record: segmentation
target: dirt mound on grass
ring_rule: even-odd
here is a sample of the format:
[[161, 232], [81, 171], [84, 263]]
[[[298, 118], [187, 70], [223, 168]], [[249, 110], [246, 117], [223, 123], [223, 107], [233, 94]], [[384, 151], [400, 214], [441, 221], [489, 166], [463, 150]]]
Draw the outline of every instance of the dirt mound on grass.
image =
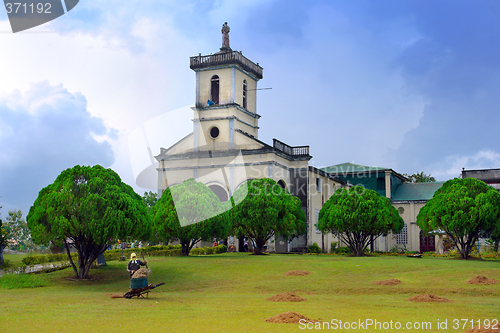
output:
[[295, 312], [289, 311], [278, 315], [269, 318], [265, 320], [266, 322], [279, 323], [299, 323], [300, 320], [303, 319], [307, 322], [311, 322], [314, 323], [319, 322], [318, 320], [314, 320], [302, 315]]
[[132, 277], [132, 279], [134, 279], [146, 277], [148, 276], [148, 269], [144, 268], [141, 268], [135, 272]]
[[292, 270], [294, 271], [289, 271], [285, 273], [285, 276], [305, 276], [311, 274], [311, 272], [303, 270]]
[[291, 292], [285, 292], [287, 293], [283, 293], [275, 295], [267, 299], [268, 301], [283, 302], [298, 302], [307, 300]]
[[452, 302], [452, 301], [445, 298], [441, 297], [431, 294], [424, 294], [420, 295], [414, 296], [407, 300], [410, 300], [408, 301], [421, 302]]
[[490, 279], [484, 276], [476, 276], [468, 281], [469, 284], [484, 285], [489, 285], [498, 283], [499, 281], [494, 279]]
[[498, 333], [499, 331], [499, 329], [498, 328], [494, 329], [491, 327], [487, 329], [482, 327], [480, 328], [476, 328], [467, 330], [466, 333]]
[[111, 298], [123, 298], [123, 294], [115, 294], [109, 293], [105, 295], [111, 296], [109, 297]]
[[387, 280], [382, 280], [373, 282], [374, 285], [397, 285], [401, 284], [401, 281], [397, 279], [391, 279]]

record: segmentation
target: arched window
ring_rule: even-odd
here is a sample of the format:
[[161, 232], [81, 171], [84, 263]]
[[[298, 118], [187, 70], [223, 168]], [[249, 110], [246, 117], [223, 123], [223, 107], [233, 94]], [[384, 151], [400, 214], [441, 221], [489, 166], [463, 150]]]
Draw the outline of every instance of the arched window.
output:
[[243, 108], [247, 109], [247, 81], [245, 80], [243, 80]]
[[276, 183], [283, 189], [286, 189], [286, 182], [285, 184], [284, 180], [280, 180]]
[[217, 75], [213, 75], [211, 79], [211, 101], [218, 105], [219, 102], [219, 78]]
[[377, 180], [377, 190], [385, 190], [385, 178], [383, 177], [379, 177]]

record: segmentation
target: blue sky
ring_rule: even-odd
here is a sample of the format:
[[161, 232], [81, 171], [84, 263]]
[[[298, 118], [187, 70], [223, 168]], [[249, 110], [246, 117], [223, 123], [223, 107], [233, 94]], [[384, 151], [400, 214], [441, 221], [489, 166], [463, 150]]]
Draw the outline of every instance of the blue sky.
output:
[[[348, 162], [366, 165], [390, 167], [401, 173], [427, 172], [442, 181], [458, 176], [462, 168], [500, 168], [500, 95], [498, 91], [500, 80], [500, 3], [496, 1], [284, 1], [95, 1], [82, 1], [69, 13], [49, 23], [22, 33], [12, 34], [5, 11], [0, 11], [0, 74], [0, 203], [3, 215], [10, 209], [21, 209], [25, 215], [41, 189], [54, 181], [61, 171], [76, 164], [87, 165], [99, 164], [116, 170], [125, 182], [134, 185], [134, 165], [140, 158], [130, 153], [129, 140], [140, 125], [175, 110], [183, 110], [194, 104], [195, 74], [189, 68], [189, 56], [217, 52], [221, 44], [221, 26], [226, 20], [231, 28], [230, 45], [264, 68], [264, 77], [258, 87], [273, 87], [258, 94], [259, 139], [271, 144], [274, 137], [291, 145], [311, 145], [312, 165], [319, 167]], [[165, 124], [163, 132], [182, 137], [171, 122]], [[162, 143], [162, 136], [157, 136], [152, 150]], [[145, 191], [135, 186], [138, 193]]]

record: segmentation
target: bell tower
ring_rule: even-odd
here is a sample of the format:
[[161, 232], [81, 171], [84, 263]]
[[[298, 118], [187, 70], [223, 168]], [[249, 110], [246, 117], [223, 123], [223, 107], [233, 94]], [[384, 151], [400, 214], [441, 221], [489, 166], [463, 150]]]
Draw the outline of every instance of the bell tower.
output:
[[258, 120], [261, 116], [256, 113], [256, 102], [257, 82], [263, 78], [263, 68], [244, 57], [241, 51], [235, 51], [230, 48], [229, 39], [230, 29], [226, 22], [222, 27], [222, 46], [217, 53], [203, 56], [200, 54], [190, 58], [190, 68], [196, 72], [196, 102], [194, 110], [193, 129], [194, 146], [195, 150], [204, 146], [211, 150], [221, 150], [234, 148], [234, 132], [240, 130], [258, 139]]

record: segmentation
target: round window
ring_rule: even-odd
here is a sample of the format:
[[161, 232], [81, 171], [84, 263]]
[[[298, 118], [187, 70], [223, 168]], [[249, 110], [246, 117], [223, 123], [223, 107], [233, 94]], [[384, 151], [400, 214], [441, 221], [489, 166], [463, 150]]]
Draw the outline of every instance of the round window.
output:
[[397, 209], [400, 215], [402, 215], [404, 213], [405, 209], [402, 207], [400, 207]]
[[218, 127], [215, 127], [215, 126], [211, 128], [210, 132], [210, 136], [215, 139], [216, 138], [219, 136], [219, 131]]

